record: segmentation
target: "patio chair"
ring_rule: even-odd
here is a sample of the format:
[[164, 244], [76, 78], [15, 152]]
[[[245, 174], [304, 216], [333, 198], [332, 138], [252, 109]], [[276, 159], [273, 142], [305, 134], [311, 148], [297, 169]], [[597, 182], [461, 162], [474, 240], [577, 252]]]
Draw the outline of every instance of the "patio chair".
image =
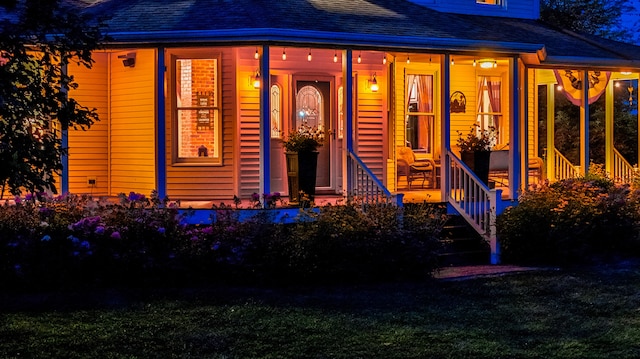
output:
[[421, 187], [423, 188], [426, 181], [428, 182], [430, 188], [435, 188], [436, 182], [436, 167], [434, 159], [420, 159], [418, 162], [414, 153], [411, 148], [400, 146], [397, 149], [397, 177], [405, 176], [407, 180], [408, 186], [411, 190], [412, 182], [416, 179], [422, 179]]

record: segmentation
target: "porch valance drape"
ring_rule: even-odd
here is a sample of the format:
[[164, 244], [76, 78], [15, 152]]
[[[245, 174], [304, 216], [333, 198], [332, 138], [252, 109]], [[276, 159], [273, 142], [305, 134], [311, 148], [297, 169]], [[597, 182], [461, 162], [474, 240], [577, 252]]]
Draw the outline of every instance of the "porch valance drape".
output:
[[[582, 72], [574, 70], [553, 70], [558, 84], [562, 86], [563, 92], [569, 101], [575, 105], [580, 107], [582, 100]], [[588, 103], [591, 104], [596, 101], [597, 101], [604, 91], [608, 83], [611, 73], [603, 71], [588, 71], [589, 90], [588, 91]]]

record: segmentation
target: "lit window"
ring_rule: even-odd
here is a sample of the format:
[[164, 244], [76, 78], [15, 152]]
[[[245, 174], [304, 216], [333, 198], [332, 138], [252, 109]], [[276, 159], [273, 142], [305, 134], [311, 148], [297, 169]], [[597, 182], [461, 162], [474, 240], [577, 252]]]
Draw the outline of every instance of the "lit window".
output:
[[432, 153], [434, 140], [434, 120], [435, 116], [434, 109], [433, 75], [406, 75], [406, 102], [407, 106], [406, 111], [405, 138], [406, 146], [411, 148], [414, 152], [421, 153]]
[[495, 5], [502, 5], [502, 0], [476, 0], [476, 3], [480, 4]]
[[501, 104], [501, 77], [483, 76], [478, 76], [478, 98], [477, 123], [480, 129], [488, 129], [492, 126], [498, 132], [498, 136], [502, 137], [503, 135], [500, 130], [502, 117]]
[[272, 85], [270, 90], [271, 102], [270, 104], [271, 108], [271, 138], [281, 138], [282, 134], [282, 123], [281, 100], [281, 91], [279, 85]]
[[177, 162], [191, 161], [221, 163], [221, 157], [220, 110], [218, 106], [219, 89], [218, 78], [218, 59], [207, 58], [199, 59], [190, 58], [186, 59], [175, 59], [175, 118], [176, 142], [175, 155]]

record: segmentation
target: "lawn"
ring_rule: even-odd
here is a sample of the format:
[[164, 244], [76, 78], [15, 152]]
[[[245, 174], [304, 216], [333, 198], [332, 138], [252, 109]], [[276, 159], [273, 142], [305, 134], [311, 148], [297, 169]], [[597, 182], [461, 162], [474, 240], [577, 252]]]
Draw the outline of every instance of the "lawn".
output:
[[624, 263], [619, 265], [541, 271], [455, 281], [430, 280], [424, 283], [324, 287], [320, 288], [217, 288], [183, 290], [113, 290], [97, 292], [36, 295], [0, 294], [0, 358], [361, 358], [640, 358], [640, 264]]

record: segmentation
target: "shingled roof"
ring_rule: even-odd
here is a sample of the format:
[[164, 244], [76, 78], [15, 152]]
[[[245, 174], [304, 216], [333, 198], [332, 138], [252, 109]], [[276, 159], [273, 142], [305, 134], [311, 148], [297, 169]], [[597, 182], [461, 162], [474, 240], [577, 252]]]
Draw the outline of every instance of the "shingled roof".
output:
[[506, 53], [544, 54], [543, 62], [555, 64], [574, 63], [577, 58], [587, 59], [591, 65], [640, 67], [640, 47], [586, 35], [580, 35], [552, 27], [536, 20], [451, 14], [441, 12], [403, 0], [353, 0], [345, 1], [323, 0], [87, 0], [71, 0], [85, 2], [83, 11], [107, 18], [108, 30], [114, 44], [149, 45], [191, 43], [277, 43], [342, 46], [391, 50], [444, 50], [454, 52], [465, 52], [482, 50]]

